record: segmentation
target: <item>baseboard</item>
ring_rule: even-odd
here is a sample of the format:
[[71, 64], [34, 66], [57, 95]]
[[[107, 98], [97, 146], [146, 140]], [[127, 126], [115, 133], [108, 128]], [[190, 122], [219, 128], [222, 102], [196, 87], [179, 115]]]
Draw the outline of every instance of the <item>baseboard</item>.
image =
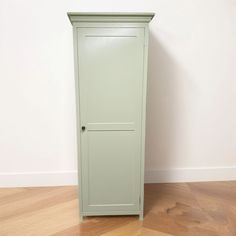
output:
[[0, 173], [0, 187], [27, 187], [46, 186], [60, 186], [73, 185], [77, 185], [77, 171], [53, 171], [51, 172], [18, 172], [4, 173]]
[[164, 183], [185, 182], [191, 182], [212, 181], [219, 181], [236, 180], [236, 167], [206, 167], [201, 168], [180, 168], [166, 169], [150, 170], [146, 170], [145, 173], [145, 183]]
[[[187, 182], [215, 181], [236, 180], [236, 167], [207, 167], [205, 168], [178, 168], [168, 169], [146, 170], [145, 173], [145, 183], [164, 183]], [[24, 172], [4, 173], [0, 173], [0, 187], [27, 187], [50, 186], [57, 186], [76, 185], [78, 184], [77, 171], [53, 171], [51, 172]]]

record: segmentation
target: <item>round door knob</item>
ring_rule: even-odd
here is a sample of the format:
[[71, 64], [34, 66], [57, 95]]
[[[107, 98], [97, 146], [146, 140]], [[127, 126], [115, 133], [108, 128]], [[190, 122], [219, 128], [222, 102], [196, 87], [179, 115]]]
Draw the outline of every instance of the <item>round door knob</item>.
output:
[[85, 131], [86, 127], [84, 126], [82, 126], [82, 131]]

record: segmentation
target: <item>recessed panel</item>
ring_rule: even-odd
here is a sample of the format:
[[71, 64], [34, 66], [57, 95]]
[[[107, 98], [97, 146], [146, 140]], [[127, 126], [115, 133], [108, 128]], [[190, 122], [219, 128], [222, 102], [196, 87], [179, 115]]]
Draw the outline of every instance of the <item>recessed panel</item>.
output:
[[134, 204], [135, 194], [137, 194], [135, 191], [136, 186], [134, 185], [137, 174], [137, 169], [138, 165], [137, 160], [139, 160], [138, 154], [135, 147], [135, 133], [131, 131], [121, 131], [119, 132], [113, 131], [107, 132], [89, 132], [88, 145], [89, 150], [88, 157], [88, 189], [88, 205], [107, 205], [114, 204], [112, 205], [123, 204]]

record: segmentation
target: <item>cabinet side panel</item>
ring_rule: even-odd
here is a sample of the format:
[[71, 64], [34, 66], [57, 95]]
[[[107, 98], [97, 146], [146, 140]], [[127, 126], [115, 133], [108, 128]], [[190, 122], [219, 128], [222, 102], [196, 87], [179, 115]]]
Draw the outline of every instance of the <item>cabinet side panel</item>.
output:
[[144, 206], [144, 182], [145, 162], [145, 146], [146, 126], [146, 100], [147, 90], [148, 62], [148, 53], [149, 33], [149, 28], [148, 24], [146, 24], [144, 30], [144, 55], [143, 64], [144, 62], [143, 69], [143, 81], [142, 90], [143, 88], [142, 95], [142, 121], [141, 140], [142, 138], [141, 144], [142, 142], [141, 149], [141, 171], [140, 169], [141, 174], [140, 183], [141, 187], [140, 202], [140, 212], [141, 210], [140, 216], [140, 220], [144, 219], [143, 218]]
[[75, 95], [76, 115], [76, 123], [77, 143], [77, 156], [78, 176], [78, 185], [79, 207], [79, 212], [81, 219], [83, 216], [83, 212], [82, 193], [82, 174], [81, 169], [82, 171], [81, 165], [82, 167], [81, 158], [81, 147], [80, 128], [80, 115], [79, 96], [79, 87], [78, 68], [78, 34], [77, 27], [73, 26], [73, 40], [74, 60], [74, 71], [75, 91]]

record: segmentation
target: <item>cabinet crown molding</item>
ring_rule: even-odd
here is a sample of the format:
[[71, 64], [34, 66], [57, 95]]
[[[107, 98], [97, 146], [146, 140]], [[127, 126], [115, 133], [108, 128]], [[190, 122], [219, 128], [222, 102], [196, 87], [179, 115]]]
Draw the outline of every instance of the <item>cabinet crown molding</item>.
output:
[[154, 17], [155, 13], [149, 12], [68, 12], [67, 14], [70, 20], [71, 24], [78, 22], [138, 22], [149, 23], [152, 19]]

